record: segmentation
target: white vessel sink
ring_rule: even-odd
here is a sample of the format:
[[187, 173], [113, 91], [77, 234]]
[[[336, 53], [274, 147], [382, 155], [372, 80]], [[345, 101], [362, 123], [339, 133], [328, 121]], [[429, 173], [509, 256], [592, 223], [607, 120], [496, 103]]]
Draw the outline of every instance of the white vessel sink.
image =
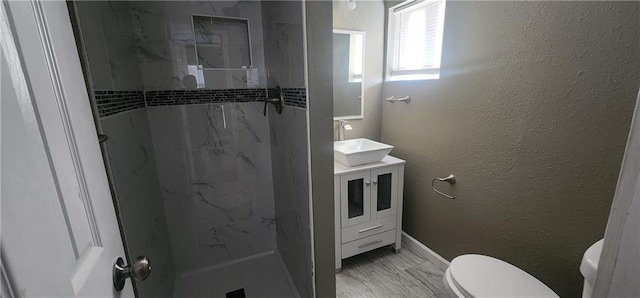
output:
[[334, 159], [343, 164], [349, 166], [354, 166], [378, 162], [380, 161], [393, 150], [393, 146], [363, 138], [355, 139], [334, 142]]

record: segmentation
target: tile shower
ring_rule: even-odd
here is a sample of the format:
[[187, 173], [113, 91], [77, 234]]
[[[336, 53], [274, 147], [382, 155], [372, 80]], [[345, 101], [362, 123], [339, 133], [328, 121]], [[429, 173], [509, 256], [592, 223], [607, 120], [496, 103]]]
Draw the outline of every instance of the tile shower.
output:
[[[93, 1], [74, 3], [77, 36], [101, 132], [109, 137], [104, 146], [129, 256], [147, 255], [152, 261], [153, 271], [148, 280], [136, 284], [141, 297], [197, 295], [217, 296], [237, 289], [205, 288], [223, 273], [242, 275], [235, 266], [247, 266], [252, 258], [268, 267], [278, 267], [278, 262], [265, 261], [259, 257], [275, 252], [275, 260], [282, 260], [284, 276], [293, 287], [292, 296], [312, 297], [311, 237], [310, 232], [306, 95], [304, 79], [302, 5], [296, 1], [126, 2]], [[249, 69], [195, 70], [196, 58], [192, 15], [199, 15], [248, 19], [252, 64]], [[263, 100], [272, 94], [276, 84], [283, 88], [285, 108], [281, 115], [270, 106], [267, 117], [263, 116]], [[190, 75], [197, 77], [199, 89], [192, 89], [184, 78]], [[202, 284], [193, 284], [193, 275], [201, 275]], [[249, 296], [251, 284], [239, 285], [246, 288]]]

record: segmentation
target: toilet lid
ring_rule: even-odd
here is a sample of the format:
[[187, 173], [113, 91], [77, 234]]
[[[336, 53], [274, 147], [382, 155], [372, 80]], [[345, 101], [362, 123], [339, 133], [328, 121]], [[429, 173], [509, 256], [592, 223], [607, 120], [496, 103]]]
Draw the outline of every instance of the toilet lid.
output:
[[559, 297], [554, 292], [543, 283], [524, 271], [508, 263], [492, 257], [481, 255], [470, 254], [456, 257], [450, 264], [449, 270], [454, 283], [463, 293], [473, 297]]

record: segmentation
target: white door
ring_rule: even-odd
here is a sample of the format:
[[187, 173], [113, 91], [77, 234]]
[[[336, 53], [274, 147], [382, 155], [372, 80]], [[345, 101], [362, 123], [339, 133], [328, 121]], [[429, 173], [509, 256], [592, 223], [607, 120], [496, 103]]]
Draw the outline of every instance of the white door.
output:
[[30, 297], [133, 297], [133, 290], [129, 280], [122, 292], [115, 291], [112, 282], [112, 270], [115, 259], [125, 255], [104, 168], [77, 52], [65, 2], [61, 1], [2, 1], [0, 19], [1, 77], [1, 232], [3, 296]]

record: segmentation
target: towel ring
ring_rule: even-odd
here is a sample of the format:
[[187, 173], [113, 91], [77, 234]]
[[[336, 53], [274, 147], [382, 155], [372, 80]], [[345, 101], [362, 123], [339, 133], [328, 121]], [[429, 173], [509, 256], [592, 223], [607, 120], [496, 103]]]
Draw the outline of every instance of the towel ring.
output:
[[450, 174], [450, 175], [444, 178], [437, 177], [433, 179], [431, 183], [432, 185], [433, 190], [437, 193], [450, 199], [455, 199], [455, 197], [449, 195], [437, 190], [435, 187], [435, 182], [438, 181], [447, 182], [451, 184], [455, 184], [456, 183], [456, 179], [454, 175], [452, 174]]

